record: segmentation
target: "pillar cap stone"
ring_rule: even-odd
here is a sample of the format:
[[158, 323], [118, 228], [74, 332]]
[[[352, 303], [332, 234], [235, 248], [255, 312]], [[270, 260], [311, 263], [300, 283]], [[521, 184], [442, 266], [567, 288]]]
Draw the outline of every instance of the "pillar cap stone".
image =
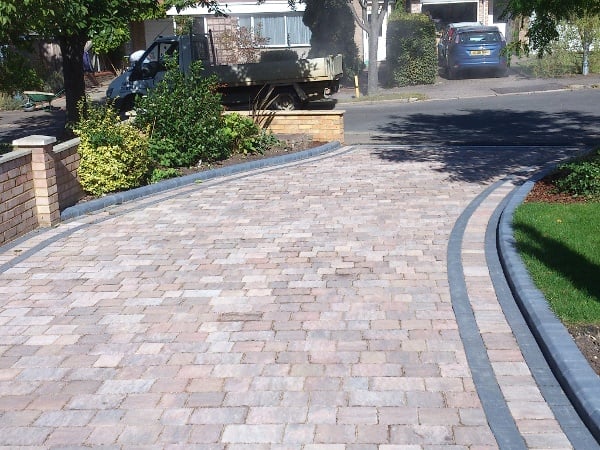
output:
[[14, 140], [13, 139], [12, 145], [18, 147], [36, 147], [49, 145], [55, 143], [57, 140], [57, 138], [52, 136], [36, 135], [32, 135]]

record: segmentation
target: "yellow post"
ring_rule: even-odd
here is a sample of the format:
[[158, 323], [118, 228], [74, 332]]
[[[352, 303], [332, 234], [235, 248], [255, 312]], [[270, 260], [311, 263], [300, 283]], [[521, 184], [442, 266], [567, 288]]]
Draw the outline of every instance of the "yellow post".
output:
[[360, 97], [359, 85], [358, 76], [356, 75], [354, 76], [355, 86], [355, 97], [358, 98]]

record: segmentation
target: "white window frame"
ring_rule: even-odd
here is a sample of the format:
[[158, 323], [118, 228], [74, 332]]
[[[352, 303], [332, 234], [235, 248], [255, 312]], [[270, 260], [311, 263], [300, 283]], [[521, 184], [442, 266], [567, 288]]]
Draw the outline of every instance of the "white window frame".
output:
[[[288, 18], [293, 16], [302, 18], [302, 13], [267, 14], [263, 13], [257, 13], [259, 14], [243, 15], [238, 16], [238, 19], [250, 19], [250, 27], [253, 33], [257, 22], [257, 21], [265, 17], [277, 18], [282, 17], [284, 21], [284, 34], [286, 37], [286, 43], [280, 43], [274, 44], [268, 41], [265, 47], [270, 48], [283, 48], [306, 47], [310, 45], [310, 30], [308, 30], [308, 41], [301, 43], [289, 43], [289, 31]], [[266, 33], [266, 29], [261, 31], [262, 36], [269, 38], [271, 37]]]

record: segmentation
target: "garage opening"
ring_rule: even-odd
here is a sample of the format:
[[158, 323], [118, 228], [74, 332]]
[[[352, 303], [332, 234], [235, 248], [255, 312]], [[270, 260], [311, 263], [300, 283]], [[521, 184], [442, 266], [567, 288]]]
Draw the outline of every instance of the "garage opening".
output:
[[477, 8], [479, 3], [475, 2], [447, 3], [434, 2], [428, 3], [423, 0], [422, 8], [422, 12], [430, 14], [433, 20], [441, 24], [445, 24], [455, 22], [477, 22], [478, 14]]

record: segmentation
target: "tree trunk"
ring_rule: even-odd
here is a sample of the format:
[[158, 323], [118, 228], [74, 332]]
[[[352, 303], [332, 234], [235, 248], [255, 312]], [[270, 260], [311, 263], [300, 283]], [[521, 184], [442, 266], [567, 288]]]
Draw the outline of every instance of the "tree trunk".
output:
[[378, 50], [378, 27], [374, 26], [373, 22], [377, 22], [372, 20], [372, 21], [369, 27], [368, 40], [368, 51], [369, 55], [368, 68], [368, 80], [367, 87], [368, 95], [375, 95], [378, 93], [379, 83], [377, 56]]
[[83, 55], [85, 43], [87, 39], [85, 35], [79, 35], [77, 36], [69, 36], [60, 38], [59, 43], [61, 50], [63, 65], [63, 72], [66, 102], [67, 120], [68, 124], [76, 123], [78, 119], [78, 113], [77, 104], [85, 95], [85, 86], [83, 68]]

